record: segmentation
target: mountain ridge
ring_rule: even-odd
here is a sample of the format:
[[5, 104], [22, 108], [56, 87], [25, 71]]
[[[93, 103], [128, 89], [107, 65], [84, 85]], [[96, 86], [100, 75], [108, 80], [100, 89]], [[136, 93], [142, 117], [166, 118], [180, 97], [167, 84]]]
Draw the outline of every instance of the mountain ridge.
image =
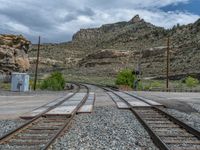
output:
[[[84, 67], [90, 71], [91, 69], [96, 70], [101, 70], [101, 68], [107, 68], [107, 71], [111, 71], [113, 75], [118, 71], [123, 68], [128, 67], [134, 69], [137, 65], [140, 57], [141, 59], [141, 66], [142, 66], [144, 75], [147, 76], [163, 75], [165, 72], [165, 53], [167, 42], [167, 38], [170, 37], [170, 46], [173, 52], [171, 55], [171, 69], [172, 73], [177, 74], [184, 72], [188, 73], [192, 72], [196, 72], [200, 66], [198, 62], [198, 58], [200, 58], [200, 18], [194, 23], [186, 25], [177, 25], [170, 29], [165, 29], [162, 27], [158, 27], [150, 23], [146, 22], [137, 15], [130, 20], [131, 21], [126, 21], [103, 25], [99, 28], [81, 29], [73, 35], [72, 41], [60, 44], [52, 45], [46, 45], [42, 47], [43, 57], [49, 57], [56, 60], [58, 59], [63, 61], [63, 65], [67, 67]], [[101, 59], [95, 59], [96, 55], [99, 54], [102, 56], [106, 55], [104, 50], [106, 50], [109, 54], [109, 50], [113, 50], [117, 51], [121, 50], [130, 51], [130, 58], [124, 57], [119, 58], [119, 61], [113, 61], [113, 57], [109, 59], [101, 57]], [[31, 52], [32, 57], [35, 53]], [[95, 55], [94, 59], [90, 58]]]

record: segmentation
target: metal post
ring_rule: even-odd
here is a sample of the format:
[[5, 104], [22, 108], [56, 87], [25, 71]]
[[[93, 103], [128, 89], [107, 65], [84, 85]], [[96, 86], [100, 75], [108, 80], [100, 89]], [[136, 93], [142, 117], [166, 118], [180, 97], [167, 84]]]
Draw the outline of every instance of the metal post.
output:
[[141, 70], [142, 57], [142, 53], [143, 49], [141, 48], [140, 52], [139, 63], [138, 69], [139, 67], [138, 71], [139, 69], [139, 79], [141, 79], [142, 69]]
[[170, 62], [169, 57], [170, 46], [169, 48], [170, 40], [168, 36], [167, 43], [167, 60], [166, 73], [166, 89], [168, 93], [169, 89], [169, 60]]
[[40, 44], [40, 37], [39, 35], [38, 47], [37, 56], [36, 67], [35, 74], [34, 87], [34, 92], [36, 90], [37, 78], [38, 70], [39, 58]]

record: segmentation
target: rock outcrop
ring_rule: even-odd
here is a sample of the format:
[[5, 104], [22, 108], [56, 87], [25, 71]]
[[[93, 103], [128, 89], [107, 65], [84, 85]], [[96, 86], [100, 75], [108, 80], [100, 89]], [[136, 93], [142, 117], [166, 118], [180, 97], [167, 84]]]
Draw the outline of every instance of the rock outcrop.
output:
[[[54, 59], [40, 57], [39, 62], [39, 64], [51, 66], [58, 66], [63, 65], [63, 62], [58, 60], [52, 60]], [[29, 60], [30, 60], [30, 64], [36, 64], [37, 58], [38, 57], [30, 57]]]
[[142, 18], [141, 20], [139, 15], [134, 16], [129, 22], [132, 23], [136, 23], [144, 21]]
[[30, 66], [28, 56], [28, 52], [31, 42], [27, 40], [21, 35], [18, 36], [14, 35], [0, 35], [0, 73], [3, 74], [9, 74], [14, 71], [21, 72], [27, 72]]
[[125, 67], [128, 65], [127, 63], [130, 57], [132, 57], [133, 53], [129, 51], [116, 50], [110, 49], [103, 49], [105, 50], [100, 50], [97, 52], [92, 53], [87, 55], [86, 57], [79, 61], [79, 67], [84, 68], [87, 70], [87, 75], [94, 74], [94, 73], [98, 76], [105, 76], [114, 75], [121, 69], [119, 68]]
[[[199, 69], [200, 65], [199, 61], [200, 55], [200, 19], [194, 23], [186, 25], [176, 25], [171, 29], [166, 29], [159, 27], [147, 22], [137, 15], [129, 21], [126, 21], [103, 25], [98, 28], [82, 29], [74, 34], [72, 41], [65, 43], [58, 44], [53, 46], [51, 44], [42, 46], [41, 52], [41, 56], [55, 60], [63, 61], [67, 65], [72, 66], [73, 70], [76, 64], [84, 71], [88, 74], [90, 71], [93, 75], [102, 73], [102, 76], [113, 71], [112, 75], [115, 75], [116, 70], [128, 67], [132, 69], [136, 68], [140, 61], [142, 70], [144, 76], [156, 76], [165, 75], [166, 67], [166, 52], [167, 38], [170, 37], [170, 68], [171, 74], [180, 74], [184, 73], [188, 74], [193, 73], [200, 73]], [[128, 52], [128, 55], [116, 55], [117, 52], [121, 53], [123, 49], [123, 52]], [[32, 51], [32, 56], [36, 56], [36, 51]], [[79, 60], [76, 63], [72, 60]]]

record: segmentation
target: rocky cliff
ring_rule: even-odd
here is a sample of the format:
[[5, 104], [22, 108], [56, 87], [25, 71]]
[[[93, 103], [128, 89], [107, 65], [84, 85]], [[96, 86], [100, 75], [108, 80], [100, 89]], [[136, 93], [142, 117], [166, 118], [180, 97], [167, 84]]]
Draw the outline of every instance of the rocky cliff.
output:
[[75, 46], [76, 45], [81, 45], [85, 48], [88, 49], [92, 48], [93, 49], [106, 49], [131, 50], [135, 50], [139, 48], [152, 47], [160, 46], [160, 43], [164, 42], [163, 41], [163, 37], [165, 37], [167, 33], [167, 31], [163, 28], [157, 27], [151, 24], [146, 22], [137, 15], [130, 20], [131, 21], [125, 22], [118, 22], [118, 23], [102, 25], [100, 28], [88, 29], [82, 29], [73, 36], [72, 44], [73, 42]]
[[[63, 61], [63, 64], [67, 66], [74, 67], [78, 66], [82, 69], [86, 69], [87, 74], [91, 72], [93, 74], [97, 73], [102, 75], [111, 74], [115, 75], [118, 70], [127, 67], [134, 69], [140, 61], [144, 77], [145, 76], [159, 76], [165, 74], [166, 66], [166, 52], [167, 38], [170, 37], [170, 68], [171, 74], [182, 74], [183, 72], [187, 74], [199, 72], [200, 65], [199, 61], [200, 55], [200, 19], [192, 24], [180, 26], [181, 25], [176, 25], [171, 29], [165, 29], [151, 24], [142, 19], [137, 15], [130, 20], [111, 24], [102, 25], [100, 28], [82, 29], [73, 35], [72, 41], [65, 43], [54, 45], [43, 45], [41, 52], [42, 57], [49, 57], [52, 59]], [[116, 55], [114, 54], [128, 52], [128, 55]], [[70, 63], [66, 60], [78, 60], [72, 63]], [[32, 51], [31, 55], [36, 56], [36, 51]]]
[[19, 35], [20, 36], [14, 35], [0, 35], [0, 74], [9, 74], [14, 71], [21, 72], [25, 72], [29, 69], [30, 63], [29, 65], [28, 53], [29, 47], [31, 43], [30, 41], [26, 40], [23, 36]]
[[[146, 22], [137, 15], [129, 21], [106, 25], [96, 29], [82, 30], [75, 34], [72, 42], [77, 43], [84, 43], [87, 48], [87, 44], [94, 45], [92, 49], [91, 54], [93, 56], [100, 54], [98, 49], [113, 49], [116, 51], [122, 50], [129, 51], [131, 54], [120, 59], [121, 62], [116, 63], [116, 58], [110, 58], [109, 62], [114, 62], [110, 67], [111, 63], [104, 63], [108, 62], [105, 58], [101, 59], [96, 59], [96, 57], [91, 58], [85, 57], [83, 64], [82, 60], [80, 63], [87, 67], [90, 66], [90, 70], [96, 69], [99, 64], [104, 64], [97, 70], [100, 72], [101, 68], [109, 68], [108, 70], [112, 71], [112, 68], [123, 68], [127, 67], [135, 69], [140, 62], [142, 70], [144, 76], [160, 76], [165, 75], [166, 67], [166, 52], [167, 38], [170, 37], [170, 74], [173, 75], [185, 73], [186, 74], [199, 73], [200, 63], [199, 64], [200, 52], [200, 19], [193, 24], [185, 25], [182, 26], [178, 25], [174, 26], [172, 29], [168, 30], [158, 27]], [[93, 36], [100, 33], [97, 37]], [[86, 41], [92, 41], [92, 43]], [[109, 56], [110, 52], [107, 52]], [[92, 30], [94, 34], [91, 33]]]

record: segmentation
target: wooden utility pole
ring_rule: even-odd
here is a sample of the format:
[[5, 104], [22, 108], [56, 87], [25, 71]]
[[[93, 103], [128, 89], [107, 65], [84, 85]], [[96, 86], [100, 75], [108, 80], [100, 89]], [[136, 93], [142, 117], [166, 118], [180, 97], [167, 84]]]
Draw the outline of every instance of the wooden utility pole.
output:
[[38, 68], [39, 60], [40, 46], [40, 37], [39, 35], [38, 46], [37, 56], [36, 67], [35, 74], [34, 87], [34, 92], [36, 90], [37, 80]]
[[170, 44], [170, 40], [168, 36], [167, 43], [167, 58], [166, 65], [167, 63], [166, 70], [166, 90], [169, 91], [169, 62], [170, 64], [169, 60], [170, 62], [169, 58]]

